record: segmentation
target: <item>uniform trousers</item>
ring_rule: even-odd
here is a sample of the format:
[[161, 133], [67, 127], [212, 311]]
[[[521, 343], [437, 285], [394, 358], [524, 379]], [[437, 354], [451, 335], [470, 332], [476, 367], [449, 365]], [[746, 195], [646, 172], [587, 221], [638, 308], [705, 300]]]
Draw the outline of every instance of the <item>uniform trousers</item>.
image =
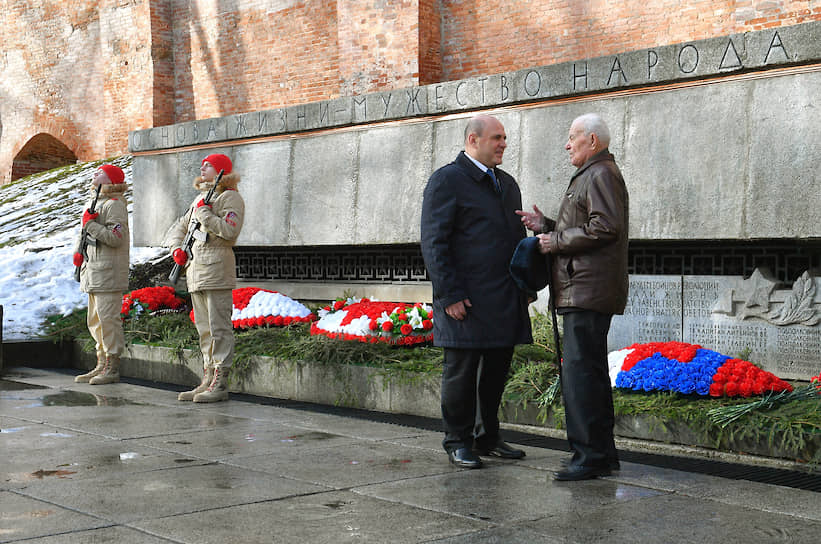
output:
[[443, 446], [446, 451], [467, 447], [489, 448], [494, 446], [499, 439], [499, 429], [498, 410], [511, 362], [513, 347], [503, 348], [473, 349], [445, 348], [441, 389], [441, 405], [445, 434]]
[[562, 311], [560, 307], [559, 312], [563, 317], [563, 360], [561, 370], [561, 382], [566, 421], [567, 437], [573, 456], [570, 464], [574, 466], [601, 467], [618, 459], [614, 441], [614, 425], [615, 421], [612, 396], [612, 388], [609, 376], [607, 358], [607, 338], [612, 316], [589, 310]]
[[230, 368], [233, 362], [234, 348], [233, 328], [231, 319], [233, 308], [232, 289], [216, 289], [191, 292], [195, 323], [198, 332], [200, 349], [203, 357], [204, 367], [218, 366], [224, 369]]
[[121, 315], [123, 300], [122, 292], [115, 291], [111, 292], [88, 292], [88, 305], [87, 326], [92, 337], [95, 341], [97, 353], [109, 356], [121, 356], [125, 349], [125, 342]]

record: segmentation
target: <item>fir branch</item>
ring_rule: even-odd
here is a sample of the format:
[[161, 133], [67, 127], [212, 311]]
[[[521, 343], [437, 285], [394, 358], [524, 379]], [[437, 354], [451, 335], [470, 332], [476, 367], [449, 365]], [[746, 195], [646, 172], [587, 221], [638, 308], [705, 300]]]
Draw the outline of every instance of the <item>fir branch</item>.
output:
[[758, 400], [749, 403], [713, 408], [707, 412], [710, 421], [722, 428], [722, 429], [746, 415], [756, 411], [766, 411], [783, 404], [794, 401], [815, 398], [821, 398], [821, 391], [816, 383], [811, 384], [789, 391], [783, 391], [776, 393], [770, 392]]

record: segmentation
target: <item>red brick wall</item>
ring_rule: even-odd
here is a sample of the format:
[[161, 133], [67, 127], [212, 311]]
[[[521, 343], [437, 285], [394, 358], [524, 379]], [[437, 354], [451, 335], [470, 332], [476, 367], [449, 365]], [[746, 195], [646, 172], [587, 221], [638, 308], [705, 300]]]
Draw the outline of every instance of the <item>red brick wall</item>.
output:
[[356, 2], [339, 0], [337, 4], [339, 57], [339, 94], [344, 95], [353, 95], [379, 90], [406, 87], [419, 84], [419, 35], [421, 31], [419, 24], [419, 0], [373, 0]]
[[0, 12], [3, 35], [0, 64], [0, 182], [9, 181], [13, 159], [35, 134], [47, 133], [64, 143], [79, 160], [97, 159], [127, 152], [127, 133], [132, 130], [384, 90], [464, 78], [632, 50], [821, 19], [821, 0], [619, 0], [302, 0], [42, 0], [38, 2], [10, 0]]
[[150, 70], [150, 36], [146, 2], [114, 0], [45, 0], [38, 2], [4, 2], [0, 17], [3, 30], [2, 47], [0, 51], [0, 121], [4, 128], [0, 140], [0, 183], [10, 181], [13, 161], [36, 134], [48, 134], [61, 142], [81, 161], [121, 154], [127, 149], [127, 132], [135, 128], [136, 122], [150, 121], [152, 81], [143, 71]]
[[817, 0], [631, 0], [610, 1], [600, 0], [540, 0], [503, 2], [488, 0], [442, 0], [442, 80], [452, 80], [568, 61], [755, 30], [821, 19], [821, 2]]
[[443, 81], [442, 74], [442, 57], [441, 53], [442, 43], [440, 0], [419, 0], [419, 79], [418, 84], [423, 85]]
[[[340, 93], [339, 59], [337, 37], [337, 2], [325, 0], [293, 0], [228, 2], [193, 0], [189, 2], [175, 2], [173, 32], [174, 46], [176, 122], [221, 116], [337, 97]], [[223, 11], [222, 4], [239, 5], [239, 11]]]
[[18, 179], [25, 176], [76, 162], [76, 157], [73, 152], [58, 140], [48, 134], [38, 134], [28, 141], [26, 145], [20, 151], [15, 159], [12, 169], [12, 179]]

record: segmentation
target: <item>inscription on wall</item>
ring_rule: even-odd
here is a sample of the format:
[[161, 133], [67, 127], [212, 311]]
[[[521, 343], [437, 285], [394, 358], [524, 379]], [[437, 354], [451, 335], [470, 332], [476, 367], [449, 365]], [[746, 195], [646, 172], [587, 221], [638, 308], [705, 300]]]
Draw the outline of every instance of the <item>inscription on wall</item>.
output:
[[129, 133], [129, 148], [131, 152], [156, 150], [318, 129], [483, 108], [633, 86], [704, 77], [731, 72], [806, 62], [821, 58], [821, 21], [804, 24], [631, 52], [609, 57], [602, 57], [462, 80], [330, 100], [272, 110], [254, 112], [135, 131]]
[[667, 276], [631, 275], [627, 307], [622, 316], [614, 316], [608, 338], [610, 345], [617, 345], [621, 348], [634, 343], [657, 342], [659, 338], [680, 338], [682, 334], [681, 326], [682, 300], [682, 277]]
[[[631, 276], [629, 301], [624, 315], [614, 317], [608, 340], [608, 350], [618, 350], [637, 342], [682, 341], [701, 345], [733, 357], [742, 356], [784, 379], [808, 379], [821, 371], [821, 327], [817, 319], [805, 319], [808, 314], [821, 315], [821, 279], [803, 275], [791, 289], [781, 289], [758, 270], [749, 278], [726, 276]], [[779, 324], [786, 308], [805, 316], [803, 323]], [[658, 302], [672, 299], [677, 293], [681, 305]], [[807, 295], [801, 299], [795, 293], [799, 290]]]

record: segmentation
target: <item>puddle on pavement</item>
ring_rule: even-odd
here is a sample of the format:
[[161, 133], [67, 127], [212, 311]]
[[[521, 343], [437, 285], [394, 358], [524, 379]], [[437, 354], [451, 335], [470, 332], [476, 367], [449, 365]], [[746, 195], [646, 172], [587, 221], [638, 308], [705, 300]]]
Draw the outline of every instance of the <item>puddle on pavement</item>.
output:
[[338, 435], [328, 433], [313, 431], [305, 433], [296, 435], [289, 436], [280, 440], [283, 442], [308, 441], [313, 440], [319, 441], [322, 440], [326, 440], [338, 437]]
[[47, 389], [47, 387], [38, 385], [30, 384], [8, 380], [0, 379], [0, 391], [13, 391], [28, 390], [43, 389]]
[[39, 395], [35, 393], [27, 395], [23, 395], [11, 393], [0, 393], [0, 399], [9, 400], [31, 400], [33, 402], [25, 407], [54, 406], [68, 407], [89, 406], [113, 406], [134, 405], [141, 404], [117, 397], [110, 397], [88, 393], [75, 391], [59, 391], [59, 392], [43, 395]]

